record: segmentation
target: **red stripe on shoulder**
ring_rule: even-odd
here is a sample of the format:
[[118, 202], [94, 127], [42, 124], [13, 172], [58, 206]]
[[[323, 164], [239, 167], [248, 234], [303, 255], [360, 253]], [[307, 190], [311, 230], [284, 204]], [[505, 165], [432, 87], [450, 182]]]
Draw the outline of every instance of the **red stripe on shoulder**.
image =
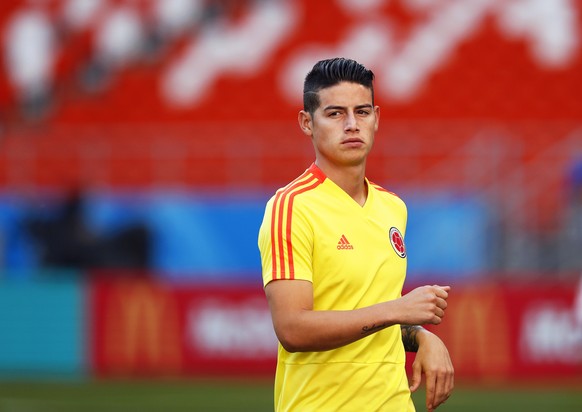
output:
[[[310, 190], [318, 186], [322, 181], [318, 176], [314, 174], [308, 169], [300, 176], [285, 187], [277, 192], [272, 209], [271, 224], [272, 271], [273, 280], [286, 278], [293, 279], [294, 275], [293, 266], [292, 229], [293, 203], [295, 196]], [[286, 261], [289, 265], [289, 273], [286, 273]], [[287, 247], [287, 251], [285, 255], [284, 243]]]
[[377, 184], [373, 183], [374, 182], [369, 181], [369, 184], [379, 191], [383, 192], [388, 193], [396, 197], [401, 198], [396, 194], [386, 189]]

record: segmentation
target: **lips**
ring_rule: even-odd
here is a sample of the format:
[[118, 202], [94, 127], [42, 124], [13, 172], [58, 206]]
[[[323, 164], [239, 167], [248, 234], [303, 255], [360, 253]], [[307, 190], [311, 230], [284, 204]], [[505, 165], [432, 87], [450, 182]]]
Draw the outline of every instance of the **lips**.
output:
[[357, 138], [350, 138], [343, 141], [342, 140], [342, 144], [353, 145], [363, 144], [365, 142], [361, 139]]

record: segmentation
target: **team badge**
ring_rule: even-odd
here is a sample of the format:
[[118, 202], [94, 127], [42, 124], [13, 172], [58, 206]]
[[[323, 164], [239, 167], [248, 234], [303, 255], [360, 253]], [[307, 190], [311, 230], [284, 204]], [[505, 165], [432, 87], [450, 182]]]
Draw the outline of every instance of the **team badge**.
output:
[[402, 258], [406, 258], [406, 250], [403, 237], [400, 232], [396, 227], [392, 227], [389, 232], [390, 241], [393, 248], [397, 255]]

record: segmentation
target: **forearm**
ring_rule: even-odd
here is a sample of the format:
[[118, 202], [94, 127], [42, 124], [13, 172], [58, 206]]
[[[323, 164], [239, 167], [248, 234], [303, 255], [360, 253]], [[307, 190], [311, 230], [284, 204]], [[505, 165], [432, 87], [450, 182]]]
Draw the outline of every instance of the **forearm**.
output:
[[351, 343], [398, 323], [393, 317], [389, 309], [390, 303], [385, 302], [372, 306], [355, 310], [341, 311], [325, 311], [303, 310], [291, 316], [280, 319], [279, 324], [275, 324], [275, 329], [278, 337], [285, 349], [292, 352], [315, 351], [323, 351], [337, 348]]
[[[439, 324], [447, 302], [436, 294], [446, 296], [446, 291], [437, 286], [427, 286], [418, 288], [400, 298], [353, 310], [339, 311], [324, 311], [314, 310], [312, 285], [309, 281], [278, 281], [269, 283], [265, 288], [277, 337], [285, 349], [291, 352], [314, 351], [325, 351], [349, 344], [393, 325]], [[417, 332], [413, 340], [420, 344], [419, 336]]]

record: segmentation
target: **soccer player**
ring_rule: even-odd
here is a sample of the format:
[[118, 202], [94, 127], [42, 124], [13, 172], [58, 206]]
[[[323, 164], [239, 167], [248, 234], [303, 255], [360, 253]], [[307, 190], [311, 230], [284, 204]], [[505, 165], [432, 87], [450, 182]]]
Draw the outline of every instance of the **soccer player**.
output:
[[[381, 109], [374, 105], [373, 72], [351, 59], [335, 58], [318, 62], [306, 76], [304, 84], [304, 108], [298, 115], [299, 127], [312, 140], [316, 160], [303, 174], [276, 193], [267, 204], [258, 240], [262, 263], [264, 287], [279, 345], [275, 387], [275, 410], [280, 411], [415, 411], [410, 394], [420, 386], [421, 374], [425, 375], [427, 393], [426, 406], [430, 412], [449, 397], [454, 386], [453, 367], [446, 347], [437, 336], [418, 325], [440, 323], [447, 307], [448, 286], [422, 286], [402, 296], [407, 260], [404, 238], [407, 216], [406, 206], [401, 199], [366, 178], [366, 159], [372, 147]], [[410, 386], [405, 372], [405, 350], [417, 352]]]

